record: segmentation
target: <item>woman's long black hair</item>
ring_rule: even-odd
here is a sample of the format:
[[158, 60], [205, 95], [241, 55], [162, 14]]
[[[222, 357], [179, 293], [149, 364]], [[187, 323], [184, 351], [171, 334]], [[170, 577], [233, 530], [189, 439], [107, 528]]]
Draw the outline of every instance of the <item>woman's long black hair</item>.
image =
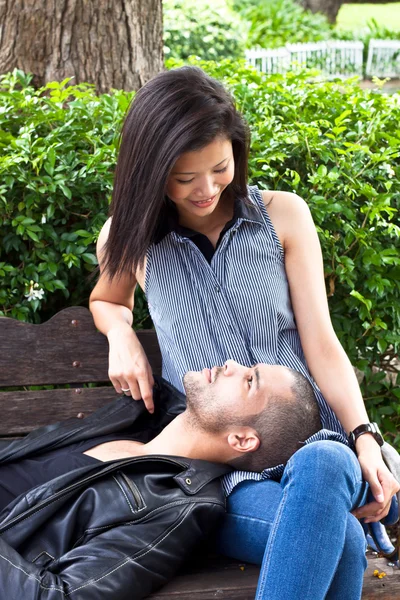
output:
[[117, 162], [111, 208], [112, 222], [105, 250], [105, 271], [110, 279], [135, 272], [138, 266], [143, 266], [145, 255], [160, 225], [166, 217], [166, 202], [165, 191], [169, 175], [176, 161], [183, 153], [203, 148], [220, 135], [226, 136], [232, 143], [235, 166], [234, 179], [224, 192], [243, 199], [247, 197], [247, 170], [249, 146], [249, 129], [242, 116], [236, 109], [232, 98], [222, 84], [205, 74], [199, 67], [186, 66], [181, 68], [160, 73], [137, 92], [127, 115], [122, 129], [119, 153]]

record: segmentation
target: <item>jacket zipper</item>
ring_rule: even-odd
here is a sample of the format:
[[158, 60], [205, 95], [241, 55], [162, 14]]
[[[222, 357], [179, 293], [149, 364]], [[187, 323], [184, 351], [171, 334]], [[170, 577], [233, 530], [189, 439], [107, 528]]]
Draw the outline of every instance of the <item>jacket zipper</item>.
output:
[[131, 492], [135, 500], [136, 505], [138, 510], [140, 510], [144, 507], [144, 503], [139, 491], [139, 490], [135, 483], [121, 471], [116, 472], [118, 473]]
[[[125, 459], [125, 461], [113, 465], [103, 470], [99, 473], [96, 473], [57, 492], [53, 495], [39, 503], [30, 509], [28, 509], [21, 514], [17, 516], [0, 528], [0, 535], [6, 531], [19, 521], [30, 516], [47, 505], [52, 503], [63, 496], [74, 490], [79, 488], [84, 484], [95, 480], [103, 476], [113, 472], [124, 466], [130, 465], [143, 460], [143, 457], [135, 457], [134, 459], [130, 460]], [[163, 457], [158, 457], [155, 455], [152, 457], [146, 457], [145, 461], [154, 462], [165, 462], [171, 464], [180, 466], [182, 468], [188, 468], [187, 464], [174, 460]]]

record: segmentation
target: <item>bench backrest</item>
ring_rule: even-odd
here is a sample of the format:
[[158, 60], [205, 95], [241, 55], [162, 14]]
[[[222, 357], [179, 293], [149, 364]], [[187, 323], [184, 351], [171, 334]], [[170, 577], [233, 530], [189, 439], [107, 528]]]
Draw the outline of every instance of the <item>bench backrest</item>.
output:
[[[23, 435], [36, 427], [72, 417], [82, 418], [115, 398], [116, 394], [108, 379], [108, 342], [104, 335], [96, 330], [89, 310], [84, 307], [72, 307], [63, 310], [43, 324], [36, 325], [9, 318], [0, 318], [0, 398], [1, 402], [0, 423], [0, 437]], [[161, 357], [155, 331], [139, 331], [137, 333], [155, 373], [161, 374]], [[19, 388], [27, 386], [46, 386], [59, 386], [55, 389], [21, 389], [1, 392], [1, 388]], [[84, 384], [96, 384], [96, 387], [88, 387]]]

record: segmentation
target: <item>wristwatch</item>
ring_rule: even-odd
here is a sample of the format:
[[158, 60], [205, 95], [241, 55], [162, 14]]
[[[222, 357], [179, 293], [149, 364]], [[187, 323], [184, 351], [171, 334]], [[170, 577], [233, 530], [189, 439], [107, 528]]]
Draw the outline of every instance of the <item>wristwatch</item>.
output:
[[375, 422], [364, 424], [358, 426], [354, 430], [349, 433], [349, 437], [350, 443], [354, 446], [357, 439], [362, 435], [366, 433], [371, 433], [376, 441], [380, 445], [378, 446], [383, 446], [384, 440], [378, 426]]

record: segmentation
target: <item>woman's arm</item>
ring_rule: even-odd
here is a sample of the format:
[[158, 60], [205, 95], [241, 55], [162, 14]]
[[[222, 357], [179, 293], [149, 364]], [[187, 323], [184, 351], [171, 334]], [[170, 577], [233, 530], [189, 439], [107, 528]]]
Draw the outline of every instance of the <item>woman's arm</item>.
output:
[[137, 282], [133, 274], [129, 276], [123, 275], [110, 281], [102, 267], [104, 263], [104, 247], [108, 237], [111, 219], [109, 219], [102, 228], [97, 244], [97, 252], [100, 268], [100, 277], [90, 296], [89, 305], [96, 326], [108, 339], [110, 349], [109, 356], [109, 376], [117, 392], [121, 393], [123, 389], [129, 389], [134, 399], [142, 399], [150, 413], [154, 410], [152, 395], [152, 388], [154, 384], [151, 368], [144, 351], [132, 327], [133, 319], [134, 294]]
[[[268, 210], [285, 252], [285, 265], [296, 323], [309, 370], [327, 401], [348, 433], [361, 424], [369, 421], [368, 417], [354, 370], [333, 329], [329, 313], [325, 287], [322, 255], [317, 233], [307, 204], [300, 198], [294, 194], [279, 192], [273, 194], [273, 200], [268, 206]], [[367, 434], [357, 439], [356, 448], [364, 476], [369, 483], [377, 503], [368, 507], [366, 512], [375, 520], [382, 518], [384, 511], [388, 510], [395, 482], [383, 462], [379, 446], [371, 435]], [[267, 205], [272, 194], [266, 193], [264, 197]]]

